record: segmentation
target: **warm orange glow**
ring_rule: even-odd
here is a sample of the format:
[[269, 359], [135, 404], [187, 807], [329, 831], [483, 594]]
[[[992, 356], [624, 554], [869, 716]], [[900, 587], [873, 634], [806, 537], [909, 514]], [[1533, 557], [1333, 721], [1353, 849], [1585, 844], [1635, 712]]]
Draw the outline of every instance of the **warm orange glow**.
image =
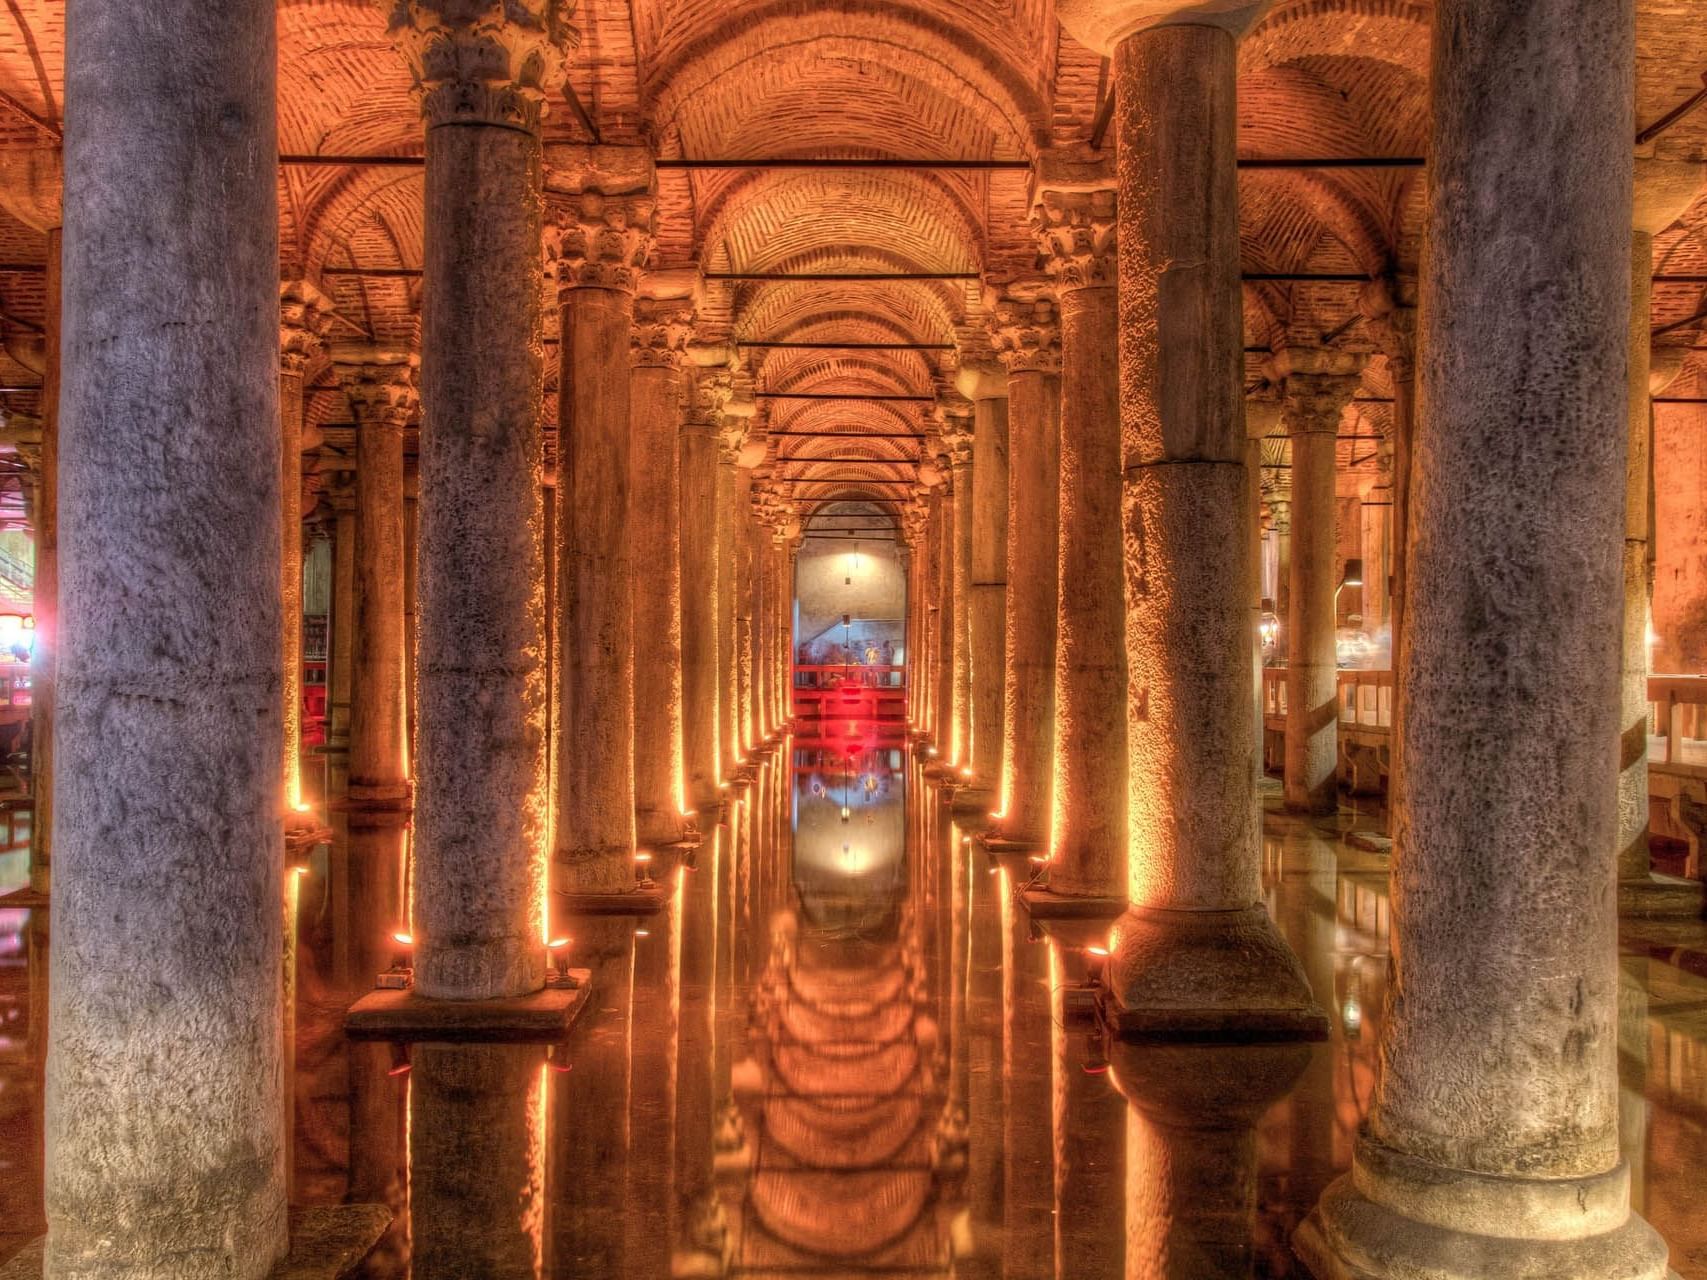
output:
[[643, 866], [651, 863], [654, 857], [650, 852], [640, 851], [634, 854], [634, 861]]
[[299, 800], [291, 805], [294, 812], [301, 813], [308, 813], [312, 812], [312, 806], [305, 802]]
[[549, 940], [547, 944], [548, 949], [555, 950], [563, 948], [569, 945], [572, 940], [570, 936], [564, 936]]
[[298, 865], [291, 866], [290, 870], [293, 876], [298, 877], [306, 876], [310, 871], [310, 867], [306, 865]]
[[413, 946], [414, 940], [411, 933], [403, 931], [394, 931], [391, 936], [393, 940], [401, 945], [408, 947]]
[[1034, 864], [1043, 865], [1047, 865], [1050, 861], [1050, 857], [1040, 854], [1034, 854], [1029, 856], [1029, 861]]
[[1106, 957], [1110, 954], [1107, 948], [1099, 946], [1090, 946], [1086, 948], [1088, 954], [1101, 957]]

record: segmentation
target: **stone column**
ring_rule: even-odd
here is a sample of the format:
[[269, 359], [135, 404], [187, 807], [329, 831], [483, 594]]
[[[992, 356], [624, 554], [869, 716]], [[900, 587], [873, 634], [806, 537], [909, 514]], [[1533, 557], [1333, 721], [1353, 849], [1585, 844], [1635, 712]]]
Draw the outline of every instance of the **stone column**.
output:
[[1284, 782], [1286, 807], [1296, 812], [1326, 814], [1337, 809], [1338, 717], [1335, 597], [1337, 593], [1336, 516], [1336, 465], [1338, 425], [1359, 384], [1364, 356], [1307, 347], [1278, 350], [1271, 364], [1271, 380], [1284, 383], [1281, 422], [1291, 446], [1291, 540]]
[[[1381, 1044], [1382, 1069], [1351, 1173], [1330, 1187], [1295, 1241], [1317, 1277], [1534, 1276], [1655, 1280], [1668, 1274], [1664, 1241], [1629, 1208], [1628, 1168], [1619, 1160], [1614, 790], [1626, 439], [1634, 5], [1628, 0], [1438, 0], [1434, 15], [1427, 261], [1422, 282], [1420, 388], [1404, 677], [1406, 794], [1391, 868], [1392, 988]], [[1571, 352], [1536, 376], [1536, 353]]]
[[737, 420], [727, 421], [716, 443], [717, 456], [715, 490], [716, 515], [718, 748], [720, 781], [731, 780], [744, 756], [740, 718], [738, 612], [738, 580], [739, 554], [737, 544], [742, 516], [743, 473], [738, 464], [745, 441], [745, 427]]
[[66, 47], [65, 210], [59, 510], [59, 617], [52, 974], [45, 1108], [47, 1241], [43, 1274], [56, 1280], [259, 1280], [285, 1252], [287, 1238], [281, 1047], [281, 744], [279, 342], [274, 4], [78, 0]]
[[302, 672], [303, 506], [303, 469], [304, 379], [309, 364], [321, 351], [331, 321], [332, 301], [307, 281], [293, 281], [280, 287], [280, 437], [282, 684], [284, 802], [288, 809], [287, 824], [303, 804], [300, 752], [303, 708]]
[[953, 484], [950, 538], [951, 560], [948, 571], [953, 607], [953, 640], [951, 760], [959, 778], [968, 778], [972, 769], [973, 727], [972, 574], [974, 475], [972, 422], [967, 417], [950, 416], [944, 426], [944, 440], [949, 442]]
[[752, 646], [753, 630], [753, 602], [751, 590], [752, 552], [754, 535], [752, 509], [752, 470], [738, 466], [734, 474], [732, 564], [734, 595], [734, 648], [735, 732], [738, 749], [735, 756], [736, 763], [744, 768], [755, 741]]
[[933, 512], [933, 574], [937, 612], [933, 653], [933, 738], [939, 765], [947, 769], [954, 758], [954, 682], [957, 627], [953, 587], [955, 483], [945, 454], [942, 460], [945, 482], [938, 492]]
[[554, 869], [562, 888], [577, 893], [619, 893], [633, 890], [635, 833], [633, 660], [631, 604], [629, 366], [628, 351], [637, 276], [649, 253], [654, 201], [643, 192], [618, 197], [589, 190], [553, 210], [547, 248], [555, 252], [561, 312], [558, 496], [558, 703], [554, 711], [560, 737], [555, 764]]
[[720, 765], [719, 614], [721, 601], [720, 512], [718, 507], [720, 410], [730, 391], [726, 373], [702, 368], [693, 374], [692, 400], [681, 426], [679, 442], [680, 490], [680, 619], [682, 678], [683, 780], [688, 807], [711, 813], [719, 802]]
[[751, 744], [754, 751], [762, 748], [770, 735], [769, 604], [765, 569], [770, 536], [765, 505], [769, 497], [764, 489], [755, 487], [752, 492], [752, 515], [748, 530], [748, 565], [746, 591], [749, 599], [750, 615], [748, 647], [750, 660], [750, 700]]
[[332, 517], [332, 582], [329, 645], [327, 740], [324, 748], [331, 772], [339, 776], [329, 782], [329, 793], [342, 793], [347, 778], [355, 627], [355, 499], [353, 470], [342, 469], [329, 472], [324, 492]]
[[404, 533], [404, 430], [418, 411], [418, 359], [409, 354], [340, 349], [335, 352], [339, 375], [357, 419], [356, 529], [354, 672], [352, 694], [348, 798], [353, 807], [376, 810], [405, 810], [410, 805], [409, 750], [406, 723], [405, 622], [406, 553]]
[[1060, 438], [1060, 343], [1054, 304], [1042, 297], [1029, 301], [1005, 297], [995, 301], [994, 343], [1008, 374], [1009, 454], [1005, 675], [1000, 835], [1027, 846], [1042, 846], [1049, 838], [1054, 719]]
[[794, 642], [793, 628], [795, 564], [799, 543], [799, 526], [796, 521], [786, 525], [777, 545], [776, 584], [778, 607], [776, 652], [777, 656], [777, 720], [780, 732], [786, 732], [791, 728], [793, 712], [793, 676]]
[[1620, 675], [1619, 770], [1616, 844], [1619, 882], [1638, 885], [1650, 879], [1648, 766], [1650, 631], [1653, 560], [1651, 335], [1653, 238], [1683, 215], [1700, 191], [1707, 165], [1645, 159], [1637, 160], [1630, 275], [1631, 295], [1628, 347], [1628, 449], [1625, 474], [1625, 517]]
[[412, 911], [415, 991], [429, 998], [473, 999], [517, 996], [540, 989], [544, 975], [544, 804], [542, 548], [540, 510], [542, 355], [539, 275], [542, 219], [540, 122], [545, 98], [559, 84], [569, 31], [554, 1], [403, 0], [392, 11], [391, 32], [411, 67], [426, 122], [424, 295], [420, 453], [417, 792]]
[[1102, 20], [1084, 34], [1112, 52], [1120, 231], [1120, 394], [1125, 475], [1123, 516], [1131, 820], [1127, 856], [1129, 909], [1116, 926], [1107, 978], [1109, 1014], [1122, 1034], [1325, 1036], [1325, 1018], [1312, 1002], [1303, 973], [1262, 906], [1252, 754], [1251, 509], [1247, 503], [1235, 151], [1236, 33], [1252, 15], [1247, 9], [1220, 14], [1231, 27], [1189, 24], [1215, 20], [1191, 10], [1179, 18], [1148, 5], [1101, 5]]
[[1053, 807], [1048, 888], [1054, 895], [1115, 899], [1121, 897], [1127, 826], [1124, 612], [1121, 581], [1119, 380], [1115, 292], [1115, 195], [1104, 166], [1055, 164], [1040, 175], [1031, 218], [1057, 290], [1061, 319], [1058, 599], [1056, 630]]
[[630, 562], [632, 567], [634, 750], [637, 843], [643, 846], [673, 845], [684, 838], [681, 780], [683, 736], [680, 541], [680, 477], [678, 447], [683, 408], [682, 360], [692, 324], [692, 310], [680, 302], [644, 300], [637, 304], [632, 347], [633, 368], [630, 390]]
[[981, 367], [966, 365], [960, 371], [960, 390], [974, 402], [973, 458], [970, 502], [969, 625], [971, 692], [971, 786], [986, 799], [984, 809], [996, 800], [1002, 773], [1005, 651], [1008, 581], [1009, 400], [1007, 376], [1000, 366]]

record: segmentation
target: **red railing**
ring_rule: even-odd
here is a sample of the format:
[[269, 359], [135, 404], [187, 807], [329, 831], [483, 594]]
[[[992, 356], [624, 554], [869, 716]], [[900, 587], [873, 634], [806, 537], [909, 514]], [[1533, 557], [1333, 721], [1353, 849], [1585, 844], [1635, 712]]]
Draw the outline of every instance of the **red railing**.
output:
[[793, 677], [794, 713], [801, 717], [862, 719], [904, 717], [906, 712], [905, 668], [898, 665], [824, 664], [795, 665]]

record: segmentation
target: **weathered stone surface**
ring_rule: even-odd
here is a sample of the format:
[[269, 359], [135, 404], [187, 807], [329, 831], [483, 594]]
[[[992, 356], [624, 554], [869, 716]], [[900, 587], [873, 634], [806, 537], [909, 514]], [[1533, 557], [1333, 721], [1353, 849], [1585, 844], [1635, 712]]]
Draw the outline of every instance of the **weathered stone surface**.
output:
[[46, 1275], [161, 1280], [237, 1280], [265, 1276], [286, 1247], [280, 986], [282, 863], [279, 348], [274, 5], [248, 0], [217, 6], [173, 0], [145, 8], [112, 0], [79, 2], [66, 56], [65, 204], [60, 493], [60, 624], [51, 1004], [46, 1092]]

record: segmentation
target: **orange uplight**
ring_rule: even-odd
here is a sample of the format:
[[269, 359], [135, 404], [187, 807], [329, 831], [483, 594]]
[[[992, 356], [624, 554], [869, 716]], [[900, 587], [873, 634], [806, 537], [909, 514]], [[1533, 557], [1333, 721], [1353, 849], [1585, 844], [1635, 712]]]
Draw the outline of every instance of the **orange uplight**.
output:
[[643, 865], [648, 864], [653, 860], [653, 855], [648, 852], [641, 851], [634, 854], [634, 861], [639, 864]]
[[300, 801], [292, 805], [293, 810], [298, 813], [308, 813], [312, 811], [312, 806], [306, 802]]
[[1110, 954], [1107, 948], [1099, 946], [1091, 946], [1086, 948], [1088, 954], [1101, 957], [1106, 957]]
[[572, 941], [571, 937], [565, 936], [550, 940], [547, 944], [547, 948], [553, 950], [564, 948]]
[[290, 868], [292, 874], [297, 877], [301, 877], [309, 874], [310, 868], [306, 865], [295, 865]]
[[406, 1075], [410, 1073], [412, 1064], [406, 1061], [389, 1069], [387, 1073], [388, 1077], [398, 1077]]
[[1039, 854], [1034, 854], [1029, 856], [1029, 861], [1034, 864], [1045, 865], [1050, 862], [1050, 857]]
[[638, 938], [650, 937], [650, 931], [646, 929], [637, 929], [634, 935]]
[[965, 766], [960, 769], [960, 773], [962, 777], [969, 778], [973, 776], [973, 769], [969, 766]]
[[391, 936], [394, 941], [404, 946], [412, 946], [414, 942], [412, 934], [404, 931], [395, 931]]

